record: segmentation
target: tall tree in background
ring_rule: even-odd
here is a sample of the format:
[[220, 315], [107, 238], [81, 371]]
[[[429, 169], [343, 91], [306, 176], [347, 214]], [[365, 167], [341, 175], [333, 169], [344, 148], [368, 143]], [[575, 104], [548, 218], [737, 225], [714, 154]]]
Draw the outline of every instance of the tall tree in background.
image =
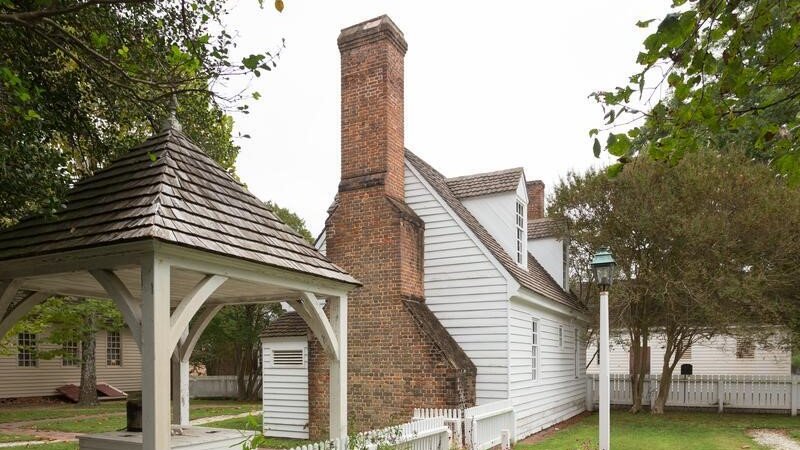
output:
[[[187, 134], [223, 166], [232, 170], [238, 149], [231, 139], [232, 119], [225, 113], [230, 110], [247, 111], [246, 99], [258, 97], [258, 93], [223, 94], [219, 83], [236, 76], [258, 76], [274, 66], [276, 53], [265, 52], [234, 60], [230, 53], [234, 45], [232, 34], [223, 21], [227, 13], [227, 2], [215, 0], [162, 1], [124, 0], [66, 0], [62, 1], [0, 0], [0, 186], [0, 227], [32, 213], [50, 213], [61, 205], [66, 188], [76, 179], [90, 174], [156, 130], [171, 95], [178, 92], [181, 106], [177, 112]], [[280, 10], [284, 5], [278, 0], [275, 7]]]
[[[569, 225], [570, 257], [583, 258], [602, 245], [610, 245], [619, 266], [619, 281], [610, 297], [612, 327], [627, 329], [632, 349], [646, 347], [649, 335], [658, 334], [664, 338], [665, 354], [661, 368], [662, 378], [654, 412], [663, 412], [673, 371], [686, 350], [694, 343], [719, 333], [749, 333], [758, 337], [764, 324], [784, 324], [795, 327], [800, 313], [800, 302], [793, 286], [800, 272], [795, 262], [800, 256], [800, 194], [765, 167], [734, 151], [722, 156], [710, 151], [697, 151], [672, 164], [643, 156], [634, 159], [616, 178], [609, 179], [603, 171], [570, 175], [556, 190], [549, 212], [551, 216], [563, 218]], [[633, 389], [637, 390], [633, 412], [641, 409], [643, 360], [633, 363]]]
[[[636, 59], [643, 69], [630, 77], [629, 82], [613, 90], [596, 92], [592, 95], [603, 107], [609, 132], [605, 146], [595, 137], [594, 150], [596, 156], [604, 149], [619, 160], [610, 170], [614, 174], [636, 154], [642, 151], [655, 158], [677, 160], [689, 152], [708, 148], [724, 153], [733, 148], [746, 150], [748, 156], [770, 164], [775, 170], [790, 177], [793, 182], [800, 182], [800, 47], [800, 0], [703, 0], [697, 1], [673, 0], [673, 9], [644, 41], [644, 47]], [[649, 27], [655, 20], [638, 22], [639, 27]], [[634, 125], [628, 131], [618, 132], [616, 127]], [[590, 136], [597, 136], [600, 130], [590, 130]]]
[[[261, 391], [261, 335], [269, 324], [283, 312], [280, 303], [261, 305], [237, 305], [224, 307], [210, 323], [201, 337], [192, 356], [192, 364], [204, 364], [210, 373], [223, 374], [232, 371], [237, 377], [239, 400], [256, 400]], [[312, 235], [306, 227], [304, 220], [289, 210], [270, 201], [265, 204], [284, 222], [308, 241], [312, 242]]]

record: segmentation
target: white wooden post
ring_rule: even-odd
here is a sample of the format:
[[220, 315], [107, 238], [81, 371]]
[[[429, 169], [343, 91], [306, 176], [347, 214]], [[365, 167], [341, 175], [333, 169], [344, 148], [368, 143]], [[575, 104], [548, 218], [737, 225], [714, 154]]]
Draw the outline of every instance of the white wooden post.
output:
[[609, 329], [608, 292], [604, 291], [600, 293], [599, 356], [601, 358], [599, 384], [599, 450], [609, 450], [610, 446], [610, 400], [609, 396], [610, 392], [609, 363]]
[[330, 439], [347, 438], [347, 330], [347, 298], [345, 294], [339, 297], [333, 297], [328, 301], [331, 327], [336, 338], [338, 346], [337, 352], [338, 358], [330, 357], [330, 403], [329, 407], [330, 415], [329, 419]]
[[188, 356], [184, 356], [181, 352], [188, 334], [188, 329], [173, 353], [171, 360], [171, 376], [172, 384], [171, 388], [172, 400], [172, 421], [173, 425], [178, 425], [182, 427], [188, 427], [190, 423], [189, 408], [190, 404], [189, 391], [189, 372], [190, 368]]
[[141, 267], [142, 299], [142, 428], [143, 450], [166, 450], [170, 448], [171, 421], [170, 394], [170, 363], [172, 348], [168, 345], [170, 328], [170, 268], [168, 264], [154, 255], [146, 258]]
[[798, 378], [794, 374], [791, 378], [791, 387], [790, 391], [791, 399], [791, 416], [797, 416], [798, 407], [798, 403], [800, 399], [798, 399]]
[[505, 429], [501, 430], [501, 435], [500, 439], [501, 443], [500, 448], [501, 446], [501, 450], [509, 450], [511, 449], [510, 440], [510, 434], [509, 430]]
[[717, 379], [717, 384], [716, 389], [717, 387], [718, 405], [718, 413], [723, 413], [724, 407], [724, 386], [723, 379], [720, 375]]

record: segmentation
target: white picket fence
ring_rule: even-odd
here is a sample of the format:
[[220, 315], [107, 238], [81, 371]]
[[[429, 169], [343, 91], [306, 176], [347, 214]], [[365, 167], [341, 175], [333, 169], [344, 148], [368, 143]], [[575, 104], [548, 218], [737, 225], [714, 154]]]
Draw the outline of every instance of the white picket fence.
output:
[[375, 450], [382, 445], [386, 445], [404, 450], [450, 450], [450, 431], [442, 417], [432, 417], [382, 429], [359, 433], [355, 438], [343, 438], [320, 442], [296, 447], [290, 450]]
[[[725, 375], [692, 375], [690, 376], [674, 376], [671, 380], [670, 392], [666, 405], [684, 407], [714, 407], [721, 413], [726, 408], [734, 408], [738, 410], [784, 410], [795, 416], [800, 405], [800, 376], [747, 376]], [[629, 374], [611, 374], [610, 401], [612, 405], [632, 405], [632, 395]], [[660, 380], [658, 375], [645, 376], [643, 404], [654, 404]], [[588, 375], [587, 383], [587, 405], [590, 409], [599, 402], [599, 394], [598, 375]]]
[[[465, 409], [463, 413], [455, 409], [414, 409], [414, 420], [423, 420], [428, 417], [442, 417], [453, 431], [454, 441], [455, 446], [461, 447], [463, 446], [471, 450], [485, 450], [495, 446], [501, 444], [503, 433], [508, 433], [509, 444], [513, 444], [516, 439], [516, 418], [512, 402], [508, 400], [503, 400]], [[461, 431], [463, 426], [463, 437]]]

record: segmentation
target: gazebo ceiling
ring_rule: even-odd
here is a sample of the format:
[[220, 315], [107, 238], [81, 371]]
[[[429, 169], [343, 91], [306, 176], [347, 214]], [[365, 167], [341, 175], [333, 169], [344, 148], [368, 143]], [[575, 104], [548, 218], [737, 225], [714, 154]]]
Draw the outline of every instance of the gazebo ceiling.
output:
[[[260, 201], [185, 136], [173, 122], [166, 129], [139, 145], [104, 169], [77, 184], [68, 194], [65, 208], [57, 213], [54, 219], [41, 217], [24, 220], [14, 227], [0, 232], [0, 266], [17, 259], [145, 240], [154, 240], [350, 284], [358, 284], [355, 279], [327, 259], [282, 221]], [[76, 292], [90, 292], [92, 284], [78, 282], [87, 275], [75, 274], [63, 278], [64, 289], [48, 290], [62, 293], [73, 284]], [[192, 278], [188, 273], [176, 273], [177, 279]], [[39, 284], [43, 288], [48, 282], [40, 279]], [[103, 290], [95, 283], [98, 294]], [[231, 297], [236, 288], [230, 286]], [[32, 279], [25, 283], [38, 283]]]

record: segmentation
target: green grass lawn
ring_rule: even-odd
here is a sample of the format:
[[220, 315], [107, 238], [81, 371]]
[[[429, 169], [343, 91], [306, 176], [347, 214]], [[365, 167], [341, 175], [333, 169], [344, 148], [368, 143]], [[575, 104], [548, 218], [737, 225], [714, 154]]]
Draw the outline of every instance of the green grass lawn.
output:
[[2, 433], [0, 436], [0, 443], [20, 442], [29, 441], [36, 441], [40, 439], [35, 436], [26, 435], [18, 434], [10, 434]]
[[[748, 429], [758, 428], [785, 429], [796, 439], [800, 434], [800, 418], [780, 415], [760, 414], [724, 414], [692, 412], [669, 412], [662, 416], [654, 416], [647, 413], [633, 415], [623, 411], [612, 411], [611, 424], [611, 446], [616, 450], [671, 450], [676, 449], [699, 450], [724, 450], [746, 448], [764, 450], [745, 434]], [[556, 432], [548, 438], [534, 444], [518, 443], [513, 450], [552, 450], [597, 449], [598, 415], [592, 414], [573, 425]], [[590, 445], [582, 447], [586, 442]]]
[[[244, 430], [256, 430], [260, 431], [262, 427], [262, 415], [255, 415], [242, 418], [237, 418], [214, 422], [203, 425], [205, 427]], [[287, 449], [311, 443], [311, 441], [299, 439], [283, 438], [270, 437], [266, 439], [266, 448], [275, 449]]]
[[[97, 413], [104, 414], [99, 417], [93, 417], [65, 419], [56, 418], [34, 425], [39, 430], [85, 433], [96, 433], [123, 429], [126, 425], [125, 406], [123, 402], [118, 410], [109, 410], [103, 411], [98, 408]], [[225, 400], [200, 400], [191, 403], [190, 418], [195, 419], [223, 415], [233, 415], [260, 409], [260, 403], [236, 402]], [[90, 412], [85, 414], [94, 414]]]
[[78, 443], [76, 442], [74, 443], [57, 443], [45, 444], [26, 446], [22, 446], [4, 447], [3, 450], [78, 450]]

